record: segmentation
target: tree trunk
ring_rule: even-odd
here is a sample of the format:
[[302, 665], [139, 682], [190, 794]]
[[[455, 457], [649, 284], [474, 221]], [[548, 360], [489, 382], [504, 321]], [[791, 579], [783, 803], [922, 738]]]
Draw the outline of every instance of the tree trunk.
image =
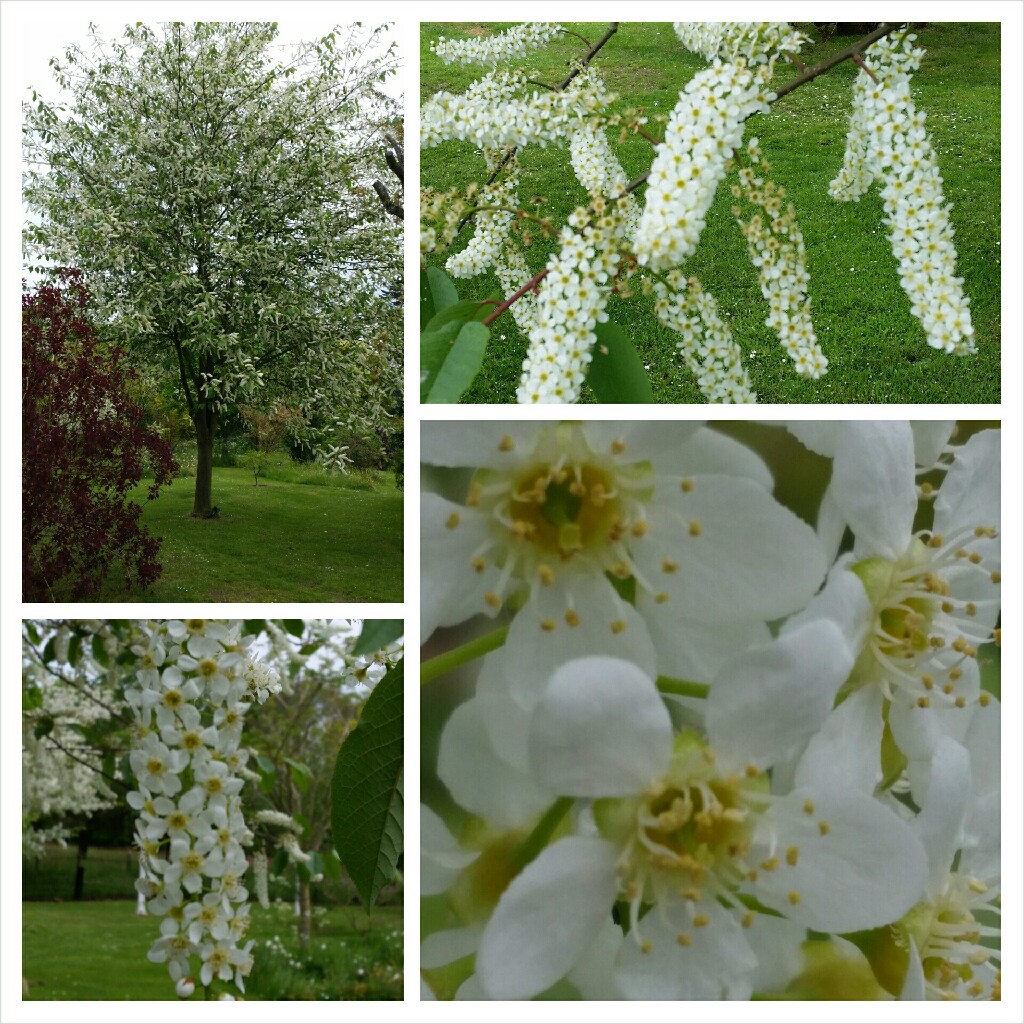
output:
[[216, 420], [215, 414], [206, 404], [199, 406], [194, 420], [196, 429], [197, 445], [197, 460], [194, 502], [192, 518], [212, 518], [215, 514], [212, 505], [212, 476], [214, 439]]
[[299, 906], [298, 937], [300, 948], [304, 951], [308, 950], [311, 936], [311, 888], [309, 882], [299, 881]]

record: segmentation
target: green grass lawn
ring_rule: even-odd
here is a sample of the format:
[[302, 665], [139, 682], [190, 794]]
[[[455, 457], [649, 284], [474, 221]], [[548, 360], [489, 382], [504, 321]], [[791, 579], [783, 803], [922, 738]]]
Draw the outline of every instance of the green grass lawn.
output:
[[147, 481], [133, 491], [133, 499], [143, 505], [143, 523], [162, 540], [160, 559], [164, 571], [154, 585], [146, 590], [130, 589], [113, 573], [100, 600], [161, 601], [252, 601], [398, 602], [403, 599], [403, 494], [394, 485], [390, 475], [382, 475], [372, 484], [356, 476], [339, 478], [286, 467], [262, 478], [256, 488], [252, 471], [217, 467], [213, 473], [213, 503], [220, 509], [217, 519], [191, 519], [195, 480], [184, 476], [162, 491], [156, 501], [145, 501]]
[[[403, 912], [401, 907], [376, 908], [370, 916], [357, 907], [314, 911], [314, 931], [307, 953], [299, 952], [291, 904], [275, 903], [267, 910], [253, 905], [250, 938], [254, 940], [255, 967], [246, 983], [246, 999], [403, 999]], [[150, 963], [145, 954], [159, 934], [159, 917], [136, 917], [134, 900], [69, 903], [23, 903], [23, 975], [28, 983], [30, 1000], [177, 1000], [165, 965]], [[192, 999], [203, 999], [201, 985]]]
[[[806, 244], [813, 316], [820, 344], [832, 365], [819, 382], [797, 378], [776, 336], [763, 324], [768, 310], [730, 209], [729, 178], [718, 190], [698, 251], [684, 266], [716, 297], [740, 347], [760, 403], [998, 403], [1000, 399], [1000, 25], [934, 23], [919, 31], [918, 42], [928, 52], [912, 83], [916, 105], [926, 113], [952, 216], [965, 292], [971, 299], [978, 354], [961, 358], [930, 349], [900, 285], [876, 187], [857, 203], [837, 203], [828, 197], [828, 184], [842, 164], [855, 66], [848, 61], [775, 103], [770, 113], [751, 120], [745, 137], [756, 135], [772, 167], [770, 178], [785, 188], [796, 209]], [[670, 24], [624, 23], [594, 61], [608, 88], [621, 95], [615, 109], [643, 107], [652, 120], [647, 128], [659, 138], [664, 126], [652, 119], [670, 112], [683, 85], [706, 63], [681, 47]], [[675, 347], [676, 335], [659, 325], [648, 300], [638, 295], [627, 302], [614, 296], [607, 308], [612, 320], [628, 332], [648, 369], [657, 402], [704, 402]], [[558, 226], [587, 196], [572, 174], [566, 149], [531, 146], [521, 152], [521, 202], [539, 194], [547, 199], [543, 211]], [[513, 402], [527, 343], [508, 313], [495, 322], [482, 370], [464, 402]], [[483, 73], [479, 66], [445, 65], [428, 50], [431, 39], [484, 35], [509, 24], [424, 24], [421, 29], [421, 96], [441, 90], [460, 92]], [[421, 153], [422, 186], [446, 190], [484, 179], [483, 156], [466, 143], [449, 143]], [[571, 36], [556, 40], [524, 62], [532, 78], [552, 85], [564, 76], [567, 61], [580, 52], [582, 41]], [[617, 134], [608, 136], [630, 178], [650, 169], [652, 145], [635, 135], [620, 144]], [[461, 297], [490, 297], [501, 292], [496, 278], [489, 274], [457, 284]], [[801, 58], [810, 65], [854, 41], [847, 36], [809, 46]], [[554, 243], [536, 239], [526, 251], [530, 268], [544, 267]], [[570, 23], [566, 27], [594, 41], [607, 26]], [[777, 84], [795, 76], [793, 68], [779, 64]], [[462, 249], [471, 234], [465, 227], [454, 246]], [[428, 262], [441, 266], [444, 256], [431, 255]]]

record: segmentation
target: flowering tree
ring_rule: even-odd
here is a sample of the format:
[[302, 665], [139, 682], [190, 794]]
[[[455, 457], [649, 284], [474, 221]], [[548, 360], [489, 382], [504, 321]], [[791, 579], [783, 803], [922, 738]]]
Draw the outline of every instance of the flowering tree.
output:
[[[354, 787], [364, 795], [360, 805], [339, 815], [337, 793], [319, 786], [319, 799], [335, 824], [333, 840], [341, 862], [370, 904], [383, 884], [391, 881], [401, 846], [401, 624], [379, 620], [366, 622], [362, 630], [350, 624], [203, 620], [25, 623], [23, 635], [27, 716], [23, 757], [29, 759], [32, 777], [55, 749], [95, 773], [93, 788], [110, 798], [112, 784], [136, 812], [136, 841], [141, 852], [138, 887], [142, 911], [164, 918], [148, 955], [151, 962], [166, 963], [180, 997], [192, 996], [199, 981], [206, 997], [242, 990], [253, 966], [252, 943], [244, 941], [250, 914], [246, 848], [258, 844], [253, 857], [255, 892], [265, 903], [267, 853], [279, 850], [305, 874], [307, 884], [331, 858], [301, 848], [323, 837], [292, 815], [267, 804], [279, 763], [285, 776], [308, 788], [315, 771], [284, 754], [277, 761], [243, 743], [243, 730], [250, 712], [287, 687], [302, 683], [301, 670], [283, 684], [279, 668], [319, 660], [341, 690], [366, 696], [357, 727], [340, 725], [352, 734], [341, 743], [333, 779], [333, 790]], [[41, 813], [45, 786], [33, 785], [24, 813], [28, 822]], [[62, 717], [72, 690], [75, 720]], [[86, 741], [71, 748], [65, 739], [70, 730]], [[80, 708], [87, 703], [95, 709], [86, 719]]]
[[[962, 440], [949, 422], [800, 423], [745, 429], [784, 460], [812, 467], [823, 483], [801, 500], [817, 529], [773, 497], [773, 473], [752, 448], [700, 423], [535, 423], [425, 424], [421, 448], [428, 484], [422, 500], [424, 722], [441, 676], [477, 661], [476, 689], [448, 716], [439, 738], [433, 797], [421, 810], [424, 978], [435, 996], [502, 999], [999, 998], [999, 724], [997, 646], [999, 641], [999, 430], [983, 429]], [[458, 645], [436, 628], [472, 621], [471, 637]], [[434, 764], [423, 765], [428, 792]]]
[[[783, 184], [773, 180], [768, 156], [746, 126], [778, 100], [848, 59], [858, 63], [845, 154], [829, 192], [836, 201], [856, 200], [878, 183], [899, 279], [929, 347], [965, 356], [976, 351], [968, 298], [956, 273], [956, 250], [936, 154], [910, 89], [911, 77], [924, 56], [908, 26], [886, 23], [818, 65], [805, 67], [798, 57], [811, 39], [784, 23], [675, 23], [679, 43], [709, 62], [681, 90], [660, 139], [650, 134], [643, 110], [618, 110], [597, 69], [598, 58], [618, 31], [618, 22], [583, 49], [562, 82], [539, 83], [524, 66], [527, 55], [567, 32], [559, 24], [522, 24], [495, 35], [461, 40], [435, 39], [430, 47], [441, 60], [491, 68], [461, 94], [439, 92], [421, 105], [421, 148], [456, 140], [483, 151], [487, 177], [449, 191], [424, 190], [421, 197], [421, 252], [448, 251], [468, 225], [474, 233], [444, 264], [424, 271], [421, 397], [426, 401], [456, 401], [480, 369], [491, 325], [508, 310], [529, 340], [516, 397], [520, 404], [578, 402], [584, 380], [600, 402], [651, 402], [651, 385], [633, 345], [605, 312], [612, 294], [628, 299], [638, 288], [653, 297], [656, 319], [678, 336], [677, 345], [702, 394], [711, 402], [756, 402], [739, 346], [717, 301], [685, 267], [699, 246], [708, 211], [721, 186], [727, 185], [735, 201], [731, 209], [765, 300], [765, 324], [776, 333], [797, 374], [817, 381], [830, 363], [818, 340], [811, 311], [803, 232]], [[530, 187], [523, 156], [530, 146], [562, 147], [589, 199], [559, 227], [541, 213], [542, 197], [524, 201]], [[649, 169], [630, 180], [608, 138], [608, 128], [646, 138], [654, 147]], [[505, 300], [459, 300], [450, 278], [469, 279], [492, 269], [504, 290]], [[524, 253], [534, 235], [555, 236], [557, 246], [544, 267], [528, 266]], [[779, 86], [774, 80], [779, 62], [796, 65], [801, 73]]]
[[39, 219], [24, 231], [29, 256], [82, 268], [94, 290], [102, 329], [175, 380], [196, 430], [198, 461], [193, 516], [207, 516], [211, 508], [212, 452], [218, 417], [234, 403], [300, 405], [308, 417], [368, 434], [387, 420], [401, 387], [400, 335], [386, 290], [400, 275], [400, 228], [381, 209], [372, 190], [381, 130], [392, 128], [392, 102], [374, 87], [397, 65], [392, 49], [372, 55], [365, 50], [382, 30], [333, 32], [278, 61], [269, 56], [277, 31], [275, 24], [170, 24], [155, 32], [141, 23], [107, 46], [96, 36], [91, 53], [74, 46], [52, 64], [58, 83], [72, 95], [66, 107], [36, 99], [25, 107], [26, 203]]
[[121, 565], [130, 584], [149, 585], [159, 576], [159, 541], [140, 525], [141, 508], [127, 497], [147, 469], [154, 476], [147, 497], [154, 498], [176, 469], [170, 447], [143, 422], [143, 411], [131, 398], [132, 371], [126, 367], [123, 350], [100, 347], [89, 311], [90, 297], [79, 272], [66, 270], [58, 274], [62, 286], [44, 285], [22, 295], [22, 368], [23, 598], [29, 601], [95, 598], [112, 566]]

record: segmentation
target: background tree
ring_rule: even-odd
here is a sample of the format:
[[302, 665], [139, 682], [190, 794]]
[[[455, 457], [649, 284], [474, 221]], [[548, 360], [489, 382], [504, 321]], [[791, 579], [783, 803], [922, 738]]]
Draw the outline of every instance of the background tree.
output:
[[127, 497], [147, 469], [155, 476], [147, 497], [154, 498], [160, 487], [169, 482], [176, 467], [168, 444], [152, 429], [143, 426], [143, 411], [131, 398], [129, 387], [133, 376], [119, 347], [103, 352], [87, 314], [90, 298], [78, 271], [60, 271], [63, 288], [45, 284], [23, 295], [22, 320], [23, 358], [22, 398], [23, 454], [23, 596], [26, 601], [95, 598], [110, 568], [120, 564], [130, 584], [151, 584], [162, 570], [156, 559], [160, 542], [140, 525], [141, 508]]
[[394, 102], [375, 88], [397, 66], [394, 51], [376, 45], [381, 28], [369, 33], [357, 28], [297, 46], [286, 60], [271, 58], [275, 24], [179, 24], [127, 27], [122, 41], [68, 49], [65, 60], [51, 62], [58, 83], [73, 96], [67, 107], [37, 100], [25, 108], [26, 202], [40, 220], [26, 228], [27, 251], [44, 261], [80, 266], [93, 284], [104, 332], [130, 345], [135, 356], [174, 376], [196, 429], [197, 467], [193, 516], [205, 516], [211, 509], [213, 444], [219, 416], [237, 402], [288, 400], [328, 414], [334, 424], [369, 432], [388, 417], [401, 386], [401, 337], [381, 284], [396, 279], [401, 267], [400, 228], [380, 207], [371, 186], [381, 160], [378, 132], [391, 124]]

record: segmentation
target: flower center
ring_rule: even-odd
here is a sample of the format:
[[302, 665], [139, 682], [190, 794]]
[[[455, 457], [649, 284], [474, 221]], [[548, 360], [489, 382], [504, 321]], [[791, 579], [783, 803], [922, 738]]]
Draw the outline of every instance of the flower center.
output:
[[515, 482], [508, 505], [509, 533], [512, 540], [528, 540], [542, 553], [567, 562], [582, 551], [600, 547], [622, 534], [619, 496], [610, 473], [593, 465], [571, 463], [532, 467]]
[[[675, 751], [666, 777], [650, 786], [641, 797], [596, 801], [593, 814], [601, 832], [623, 849], [618, 865], [621, 895], [630, 904], [632, 916], [638, 917], [641, 904], [656, 903], [670, 895], [695, 903], [708, 899], [735, 904], [734, 892], [757, 868], [747, 859], [752, 847], [754, 819], [759, 815], [758, 793], [766, 793], [767, 779], [754, 771], [745, 776], [721, 776], [715, 769], [713, 753], [695, 733], [683, 733], [677, 738]], [[695, 927], [708, 923], [700, 913], [692, 919]]]
[[[889, 701], [897, 690], [911, 696], [918, 707], [926, 708], [935, 703], [962, 708], [968, 700], [959, 690], [965, 661], [977, 658], [978, 647], [995, 639], [991, 628], [985, 624], [985, 610], [998, 604], [998, 574], [986, 569], [981, 551], [974, 549], [969, 541], [994, 538], [995, 529], [980, 526], [947, 539], [937, 534], [916, 534], [906, 552], [899, 559], [869, 558], [852, 565], [852, 570], [861, 580], [875, 613], [868, 641], [842, 693], [848, 693], [870, 683], [878, 683]], [[987, 585], [992, 590], [992, 599], [979, 598]]]

